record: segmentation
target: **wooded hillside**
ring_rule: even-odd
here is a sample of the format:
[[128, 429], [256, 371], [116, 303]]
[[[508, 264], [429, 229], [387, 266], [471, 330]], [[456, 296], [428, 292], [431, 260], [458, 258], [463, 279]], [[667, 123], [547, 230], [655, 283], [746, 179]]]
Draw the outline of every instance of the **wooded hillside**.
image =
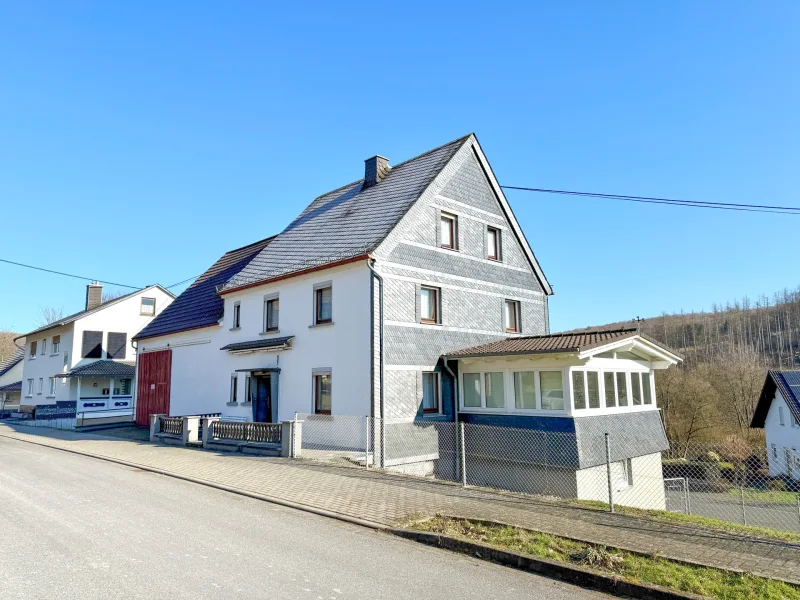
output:
[[[800, 369], [800, 287], [794, 290], [786, 289], [770, 297], [762, 296], [755, 300], [746, 298], [723, 305], [715, 305], [710, 312], [666, 314], [640, 322], [641, 331], [682, 354], [685, 362], [679, 367], [656, 373], [658, 402], [662, 409], [669, 438], [681, 441], [758, 441], [764, 432], [748, 428], [768, 369]], [[631, 322], [612, 324], [630, 326]]]

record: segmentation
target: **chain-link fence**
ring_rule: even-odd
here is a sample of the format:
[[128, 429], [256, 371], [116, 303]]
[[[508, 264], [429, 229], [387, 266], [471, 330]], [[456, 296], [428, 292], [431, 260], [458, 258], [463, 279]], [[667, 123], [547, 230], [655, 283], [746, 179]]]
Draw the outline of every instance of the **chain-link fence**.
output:
[[640, 455], [624, 434], [578, 436], [571, 432], [553, 432], [488, 425], [431, 420], [385, 420], [363, 417], [297, 414], [302, 426], [302, 458], [359, 468], [379, 468], [392, 472], [511, 492], [583, 501], [582, 505], [606, 511], [622, 507], [682, 513], [777, 530], [800, 532], [800, 453], [790, 449], [771, 449], [743, 444], [714, 445], [665, 442], [663, 451]]

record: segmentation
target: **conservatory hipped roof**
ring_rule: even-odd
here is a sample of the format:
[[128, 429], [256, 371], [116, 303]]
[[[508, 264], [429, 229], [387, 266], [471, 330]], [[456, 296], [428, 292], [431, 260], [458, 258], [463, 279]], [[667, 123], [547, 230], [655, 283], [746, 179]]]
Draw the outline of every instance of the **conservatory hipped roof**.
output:
[[560, 353], [565, 354], [578, 354], [579, 358], [583, 358], [609, 351], [637, 349], [671, 364], [681, 361], [682, 357], [665, 346], [640, 333], [636, 328], [599, 329], [535, 336], [512, 337], [481, 345], [451, 352], [445, 357], [455, 359], [501, 356], [517, 356]]

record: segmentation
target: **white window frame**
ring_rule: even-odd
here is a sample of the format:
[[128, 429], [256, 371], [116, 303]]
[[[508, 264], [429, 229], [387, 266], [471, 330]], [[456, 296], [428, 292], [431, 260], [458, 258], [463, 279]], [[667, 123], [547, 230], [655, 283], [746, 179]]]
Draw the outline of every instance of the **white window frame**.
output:
[[[654, 387], [654, 379], [652, 369], [624, 367], [605, 367], [588, 365], [579, 367], [570, 367], [569, 381], [570, 385], [570, 405], [574, 413], [579, 415], [657, 410], [657, 406]], [[572, 374], [576, 371], [584, 371], [584, 390], [586, 401], [586, 408], [576, 409], [574, 391], [572, 387]], [[600, 404], [598, 408], [589, 408], [588, 377], [586, 372], [597, 371], [598, 377]], [[615, 406], [606, 406], [606, 387], [605, 374], [613, 374]], [[627, 399], [627, 405], [620, 405], [617, 373], [625, 373]], [[639, 373], [641, 404], [633, 405], [632, 373]], [[644, 381], [643, 374], [649, 374], [651, 402], [647, 405], [644, 401]]]
[[37, 395], [41, 395], [43, 394], [44, 378], [40, 377], [38, 381], [39, 381], [38, 386], [38, 390]]
[[778, 406], [779, 425], [781, 426], [785, 426], [785, 420], [784, 407], [781, 405]]
[[[563, 416], [569, 414], [569, 406], [567, 398], [571, 395], [571, 388], [567, 381], [568, 367], [514, 368], [491, 368], [475, 370], [468, 368], [459, 373], [459, 412], [470, 413], [497, 414], [529, 414]], [[539, 372], [561, 372], [564, 395], [564, 409], [541, 409], [542, 401], [540, 377]], [[534, 373], [536, 401], [536, 408], [517, 408], [515, 400], [514, 373]], [[504, 395], [504, 408], [487, 408], [485, 389], [486, 384], [485, 377], [486, 373], [503, 373]], [[466, 374], [479, 374], [481, 407], [465, 407], [464, 402], [464, 378]]]
[[33, 339], [30, 343], [29, 355], [29, 359], [31, 360], [35, 360], [37, 355], [38, 345], [38, 341]]
[[28, 389], [26, 397], [29, 398], [33, 397], [34, 391], [34, 379], [30, 377], [27, 381], [28, 385]]
[[40, 353], [41, 357], [46, 355], [47, 343], [47, 338], [43, 338], [40, 342]]
[[49, 380], [49, 392], [48, 397], [55, 397], [56, 393], [56, 378], [54, 377], [50, 377]]
[[[60, 352], [60, 340], [61, 336], [59, 335], [57, 336], [53, 336], [53, 341], [51, 344], [51, 355], [55, 356], [59, 354]], [[56, 338], [58, 338], [58, 340], [56, 343]]]

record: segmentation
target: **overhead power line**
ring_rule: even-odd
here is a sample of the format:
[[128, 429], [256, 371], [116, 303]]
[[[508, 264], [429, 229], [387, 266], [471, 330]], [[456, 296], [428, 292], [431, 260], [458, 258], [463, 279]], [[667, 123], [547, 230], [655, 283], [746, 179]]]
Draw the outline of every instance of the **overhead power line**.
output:
[[754, 212], [786, 214], [800, 214], [800, 208], [796, 207], [765, 205], [683, 200], [655, 197], [648, 197], [617, 194], [610, 194], [564, 190], [559, 190], [514, 186], [500, 186], [505, 189], [525, 191], [541, 193], [567, 195], [636, 202], [700, 208]]
[[165, 287], [167, 288], [165, 289], [170, 289], [174, 287], [178, 286], [189, 281], [191, 281], [197, 279], [200, 275], [196, 276], [193, 276], [181, 281]]
[[141, 289], [141, 286], [134, 286], [96, 279], [49, 269], [25, 264], [4, 259], [0, 259], [0, 262], [22, 267], [58, 275], [89, 281], [95, 281], [109, 285], [134, 289]]

